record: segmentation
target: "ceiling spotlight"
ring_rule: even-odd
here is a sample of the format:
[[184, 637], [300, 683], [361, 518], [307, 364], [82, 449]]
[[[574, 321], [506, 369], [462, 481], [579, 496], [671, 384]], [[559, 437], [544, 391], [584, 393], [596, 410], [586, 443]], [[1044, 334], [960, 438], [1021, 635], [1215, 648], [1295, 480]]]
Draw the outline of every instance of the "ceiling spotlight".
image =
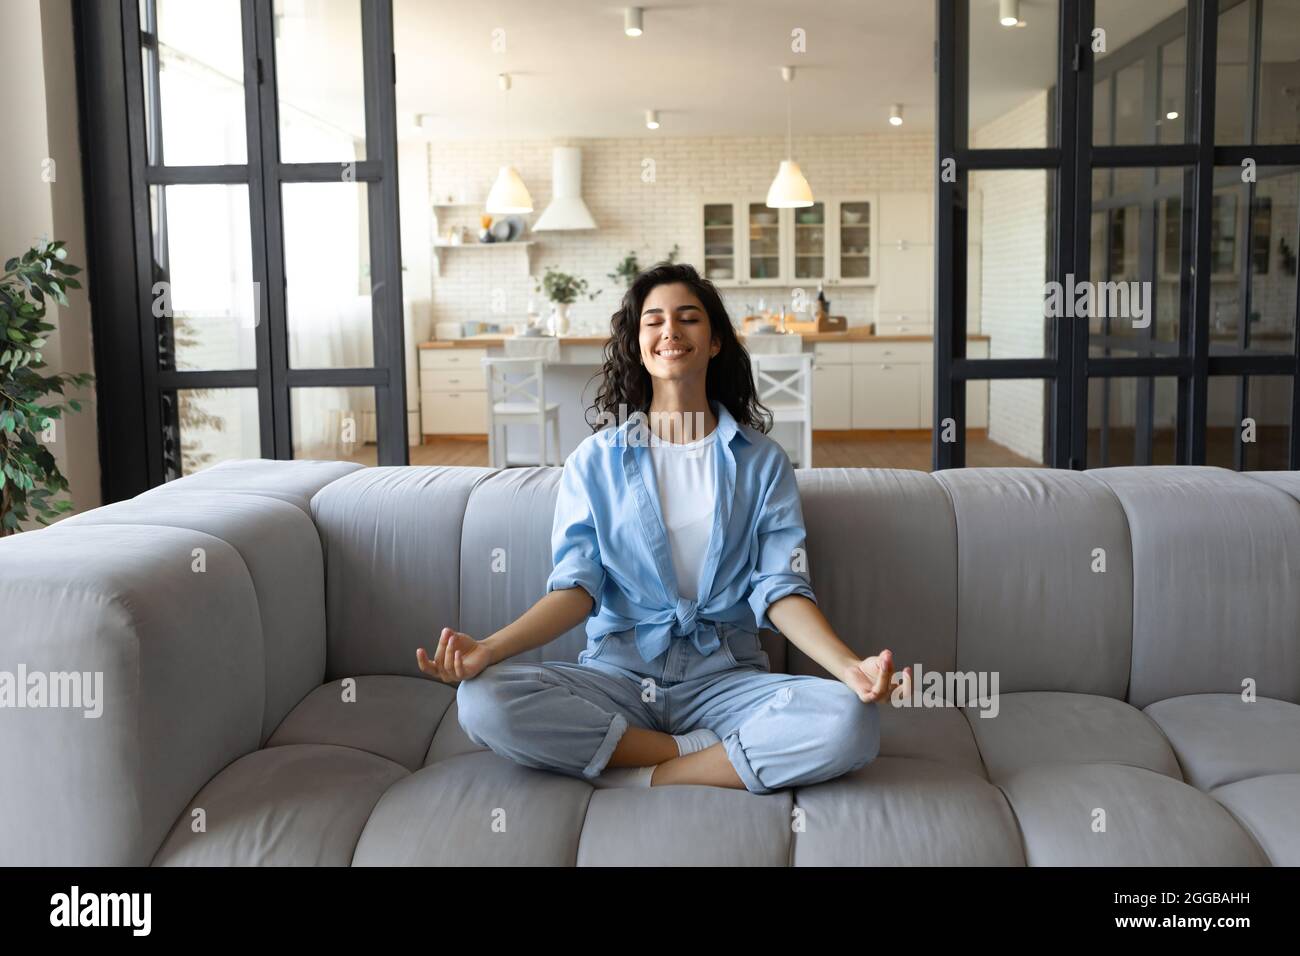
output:
[[660, 124], [657, 110], [649, 109], [645, 113], [645, 124], [648, 129], [655, 130], [659, 128]]
[[1019, 16], [1019, 0], [1000, 0], [999, 7], [999, 21], [1002, 26], [1007, 27], [1018, 26], [1021, 22]]
[[890, 124], [897, 127], [903, 125], [902, 110], [901, 104], [893, 104], [891, 108], [889, 120]]
[[637, 37], [642, 35], [643, 31], [643, 9], [640, 7], [629, 7], [625, 9], [625, 22], [624, 31], [627, 36], [632, 37]]

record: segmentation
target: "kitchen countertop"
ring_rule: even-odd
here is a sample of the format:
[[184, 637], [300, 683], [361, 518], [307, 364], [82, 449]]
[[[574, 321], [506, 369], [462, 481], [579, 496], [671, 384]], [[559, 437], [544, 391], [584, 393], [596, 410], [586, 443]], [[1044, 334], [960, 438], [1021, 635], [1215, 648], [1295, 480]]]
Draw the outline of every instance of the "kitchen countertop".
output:
[[[823, 342], [849, 342], [866, 341], [917, 342], [932, 341], [933, 335], [880, 335], [869, 332], [865, 327], [856, 327], [843, 331], [799, 333], [804, 341]], [[505, 339], [517, 337], [500, 334], [480, 334], [459, 339], [437, 340], [419, 343], [418, 347], [422, 349], [465, 348], [478, 348], [503, 346]], [[562, 345], [604, 345], [609, 336], [562, 336], [559, 340]], [[780, 333], [759, 333], [752, 336], [756, 339], [777, 338]], [[979, 334], [967, 335], [969, 341], [986, 341], [990, 336]], [[518, 337], [528, 339], [549, 339], [548, 335], [535, 337]], [[739, 338], [744, 339], [745, 335], [737, 333]]]

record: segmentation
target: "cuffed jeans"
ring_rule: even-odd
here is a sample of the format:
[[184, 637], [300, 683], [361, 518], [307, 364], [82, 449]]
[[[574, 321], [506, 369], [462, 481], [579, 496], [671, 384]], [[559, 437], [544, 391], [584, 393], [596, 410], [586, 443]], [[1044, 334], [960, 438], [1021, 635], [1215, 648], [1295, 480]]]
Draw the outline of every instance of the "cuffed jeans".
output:
[[471, 741], [523, 765], [589, 779], [600, 775], [629, 725], [679, 735], [704, 726], [717, 734], [746, 789], [759, 794], [831, 779], [870, 763], [879, 752], [879, 719], [876, 702], [864, 704], [850, 687], [834, 679], [773, 673], [756, 633], [733, 625], [717, 624], [721, 646], [709, 655], [701, 655], [689, 639], [673, 639], [669, 649], [649, 664], [641, 660], [629, 631], [607, 635], [588, 644], [577, 662], [498, 662], [459, 686], [457, 695], [459, 722]]

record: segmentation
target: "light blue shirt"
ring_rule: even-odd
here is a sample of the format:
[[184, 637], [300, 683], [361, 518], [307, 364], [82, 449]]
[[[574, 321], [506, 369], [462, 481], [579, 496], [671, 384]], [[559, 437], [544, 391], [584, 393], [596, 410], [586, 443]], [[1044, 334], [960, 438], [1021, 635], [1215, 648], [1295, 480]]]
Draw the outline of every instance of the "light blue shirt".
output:
[[679, 596], [653, 470], [648, 455], [648, 424], [644, 416], [631, 415], [623, 424], [598, 431], [584, 439], [567, 459], [562, 474], [552, 529], [553, 568], [545, 590], [582, 587], [594, 601], [586, 628], [589, 641], [633, 627], [639, 655], [648, 663], [668, 649], [673, 638], [689, 638], [704, 656], [721, 646], [714, 622], [776, 630], [766, 613], [773, 602], [792, 593], [814, 600], [804, 551], [806, 534], [794, 471], [783, 449], [760, 431], [738, 424], [722, 403], [710, 402], [717, 417], [718, 440], [711, 445], [717, 461], [717, 501], [709, 544], [702, 566], [697, 601]]

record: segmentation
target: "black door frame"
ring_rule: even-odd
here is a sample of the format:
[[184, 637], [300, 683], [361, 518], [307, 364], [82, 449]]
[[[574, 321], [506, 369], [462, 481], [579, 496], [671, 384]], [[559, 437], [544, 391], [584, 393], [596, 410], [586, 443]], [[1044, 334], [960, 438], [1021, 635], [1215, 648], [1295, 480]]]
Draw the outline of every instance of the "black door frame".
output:
[[[165, 436], [175, 430], [171, 395], [181, 388], [257, 388], [262, 457], [292, 458], [290, 389], [303, 386], [374, 387], [380, 465], [406, 464], [408, 455], [391, 0], [359, 0], [361, 11], [367, 160], [347, 164], [280, 163], [272, 0], [241, 0], [247, 160], [243, 165], [181, 166], [149, 165], [142, 47], [157, 46], [152, 24], [140, 22], [138, 0], [75, 0], [74, 13], [87, 220], [88, 269], [96, 359], [103, 495], [106, 502], [130, 497], [167, 480]], [[159, 329], [152, 315], [154, 271], [150, 214], [150, 188], [183, 184], [246, 184], [248, 188], [253, 282], [257, 283], [256, 368], [177, 372], [160, 366]], [[374, 352], [373, 368], [291, 369], [288, 364], [280, 187], [284, 183], [345, 181], [367, 182]]]
[[[1249, 157], [1260, 167], [1300, 166], [1300, 145], [1214, 145], [1215, 81], [1219, 0], [1186, 0], [1186, 142], [1177, 144], [1095, 146], [1092, 141], [1094, 66], [1090, 43], [1095, 17], [1095, 0], [1058, 0], [1058, 76], [1050, 107], [1056, 145], [1047, 148], [973, 149], [968, 146], [969, 57], [968, 52], [970, 0], [936, 0], [936, 67], [935, 358], [932, 462], [935, 469], [965, 466], [965, 382], [1039, 378], [1048, 384], [1046, 462], [1051, 467], [1081, 469], [1087, 466], [1088, 384], [1092, 378], [1136, 377], [1150, 389], [1155, 376], [1176, 378], [1178, 389], [1176, 457], [1178, 464], [1205, 463], [1209, 376], [1239, 375], [1237, 407], [1245, 417], [1248, 376], [1286, 375], [1292, 378], [1289, 467], [1300, 470], [1300, 294], [1292, 354], [1209, 354], [1211, 219], [1216, 167], [1237, 166]], [[1067, 273], [1089, 277], [1093, 169], [1107, 168], [1185, 166], [1183, 185], [1179, 341], [1176, 354], [1123, 357], [1089, 356], [1089, 324], [1076, 320], [1056, 320], [1051, 358], [966, 358], [967, 202], [970, 171], [1020, 168], [1055, 170], [1050, 278], [1063, 282]], [[1251, 4], [1249, 76], [1259, 82], [1259, 0], [1234, 0]], [[1238, 469], [1245, 465], [1240, 432], [1233, 455]], [[944, 160], [955, 161], [955, 177], [944, 179]], [[1245, 311], [1239, 345], [1249, 345]], [[1251, 109], [1250, 138], [1256, 137]]]

